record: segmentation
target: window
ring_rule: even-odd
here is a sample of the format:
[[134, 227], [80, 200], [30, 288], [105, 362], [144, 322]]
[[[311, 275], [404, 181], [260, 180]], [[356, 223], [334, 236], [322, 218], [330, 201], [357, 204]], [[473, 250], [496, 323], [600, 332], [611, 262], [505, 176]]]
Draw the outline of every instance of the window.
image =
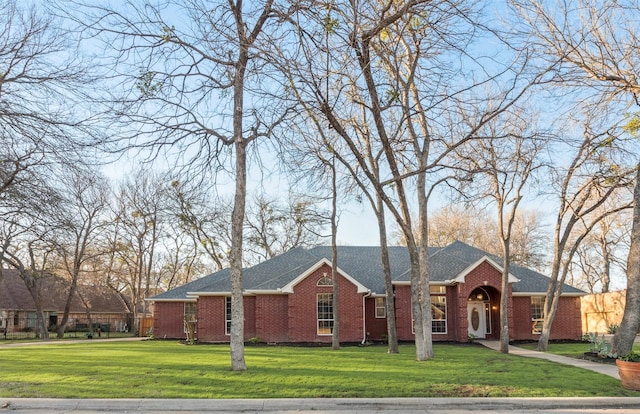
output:
[[226, 335], [230, 335], [231, 327], [231, 297], [226, 297], [225, 300], [225, 333]]
[[334, 320], [333, 315], [333, 294], [329, 293], [321, 293], [317, 295], [317, 335], [331, 335], [333, 327]]
[[332, 279], [325, 276], [324, 276], [318, 280], [317, 285], [318, 286], [333, 286], [333, 282]]
[[432, 321], [432, 333], [447, 333], [446, 316], [446, 296], [433, 296], [432, 294], [431, 299]]
[[[446, 334], [447, 332], [446, 293], [446, 286], [430, 286], [430, 291], [432, 318], [432, 333], [441, 334]], [[415, 333], [415, 326], [412, 311], [412, 333]]]
[[19, 326], [19, 311], [15, 311], [14, 314], [13, 321], [13, 325], [15, 326]]
[[532, 296], [531, 299], [532, 331], [533, 334], [540, 334], [542, 331], [542, 327], [544, 320], [544, 303], [545, 299], [544, 296]]
[[430, 286], [430, 292], [432, 295], [435, 294], [442, 294], [442, 295], [446, 294], [446, 286]]
[[36, 312], [27, 312], [27, 322], [26, 327], [35, 329], [36, 325]]
[[446, 312], [446, 286], [430, 286], [432, 319], [432, 333], [447, 333]]
[[378, 318], [385, 318], [386, 316], [385, 298], [383, 297], [375, 297], [375, 317]]
[[196, 310], [197, 306], [195, 302], [184, 302], [184, 325], [185, 333], [194, 333], [196, 325]]

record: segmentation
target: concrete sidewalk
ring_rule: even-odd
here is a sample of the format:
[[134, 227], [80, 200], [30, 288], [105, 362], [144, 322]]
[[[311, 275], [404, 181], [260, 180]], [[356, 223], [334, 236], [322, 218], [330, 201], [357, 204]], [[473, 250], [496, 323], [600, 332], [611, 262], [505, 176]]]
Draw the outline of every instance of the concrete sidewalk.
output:
[[112, 413], [151, 413], [155, 414], [177, 412], [222, 413], [348, 413], [369, 413], [392, 412], [396, 414], [405, 413], [463, 413], [469, 411], [499, 413], [538, 413], [542, 412], [585, 413], [605, 412], [610, 413], [640, 413], [640, 398], [596, 397], [598, 398], [390, 398], [368, 399], [349, 398], [341, 399], [264, 399], [238, 400], [222, 399], [218, 400], [192, 399], [36, 399], [4, 399], [1, 404], [6, 405], [0, 412], [11, 412], [32, 414], [53, 412], [82, 414], [107, 412]]
[[[589, 370], [613, 377], [613, 378], [620, 379], [616, 365], [593, 362], [592, 361], [573, 358], [532, 350], [531, 350], [509, 345], [509, 353], [513, 355], [543, 359], [562, 364], [569, 365]], [[499, 351], [499, 341], [476, 340], [479, 343], [486, 347]]]

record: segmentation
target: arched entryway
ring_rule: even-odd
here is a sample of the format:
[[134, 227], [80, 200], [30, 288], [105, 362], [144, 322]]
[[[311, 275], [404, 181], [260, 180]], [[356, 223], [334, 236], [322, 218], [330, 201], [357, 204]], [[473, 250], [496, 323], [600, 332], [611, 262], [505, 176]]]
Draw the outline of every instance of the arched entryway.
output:
[[490, 286], [480, 286], [473, 290], [469, 296], [467, 302], [467, 312], [468, 334], [470, 338], [481, 339], [494, 337], [497, 330], [497, 324], [499, 317], [499, 292], [494, 288]]

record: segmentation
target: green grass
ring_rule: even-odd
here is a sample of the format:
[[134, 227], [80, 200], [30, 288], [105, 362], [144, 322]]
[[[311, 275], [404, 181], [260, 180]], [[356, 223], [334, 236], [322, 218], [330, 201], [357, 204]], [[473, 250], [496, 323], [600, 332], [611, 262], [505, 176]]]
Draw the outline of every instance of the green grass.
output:
[[[4, 344], [21, 343], [29, 342], [30, 343], [43, 341], [39, 338], [36, 338], [34, 333], [27, 333], [21, 332], [8, 334], [6, 338], [0, 333], [0, 346]], [[87, 340], [87, 332], [65, 332], [64, 338], [60, 339], [55, 332], [50, 332], [49, 341], [85, 340]], [[132, 333], [116, 332], [108, 332], [110, 333], [103, 332], [100, 337], [95, 332], [93, 336], [96, 339], [104, 339], [127, 338], [136, 336]]]
[[[547, 352], [559, 355], [575, 358], [582, 358], [584, 353], [589, 351], [591, 345], [587, 342], [556, 343], [552, 342], [548, 344]], [[532, 350], [535, 350], [537, 346], [537, 341], [532, 343], [516, 344], [516, 346]], [[640, 344], [636, 343], [633, 348], [636, 351], [640, 351]]]
[[204, 345], [188, 346], [170, 341], [92, 343], [88, 341], [81, 344], [57, 344], [16, 348], [0, 348], [0, 397], [107, 398], [259, 398], [322, 397], [486, 397], [625, 396], [640, 396], [640, 393], [623, 389], [618, 380], [599, 374], [542, 360], [500, 354], [477, 345], [435, 345], [435, 358], [426, 362], [415, 362], [414, 346], [401, 346], [400, 354], [390, 355], [383, 346], [361, 347], [343, 347], [339, 352], [326, 348], [251, 346], [246, 347], [246, 360], [250, 370], [243, 372], [231, 372], [228, 345]]

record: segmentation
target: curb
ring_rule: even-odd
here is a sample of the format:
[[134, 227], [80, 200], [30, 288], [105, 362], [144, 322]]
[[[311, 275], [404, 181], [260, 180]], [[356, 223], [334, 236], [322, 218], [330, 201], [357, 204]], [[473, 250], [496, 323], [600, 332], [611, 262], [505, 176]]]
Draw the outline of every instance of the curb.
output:
[[468, 411], [515, 410], [610, 409], [640, 409], [640, 398], [632, 397], [574, 397], [570, 398], [396, 398], [362, 399], [353, 398], [337, 399], [197, 399], [52, 399], [16, 398], [2, 399], [2, 412], [29, 410], [59, 411], [100, 412], [223, 412], [289, 412], [304, 411], [337, 412], [421, 411], [430, 410], [463, 410]]

